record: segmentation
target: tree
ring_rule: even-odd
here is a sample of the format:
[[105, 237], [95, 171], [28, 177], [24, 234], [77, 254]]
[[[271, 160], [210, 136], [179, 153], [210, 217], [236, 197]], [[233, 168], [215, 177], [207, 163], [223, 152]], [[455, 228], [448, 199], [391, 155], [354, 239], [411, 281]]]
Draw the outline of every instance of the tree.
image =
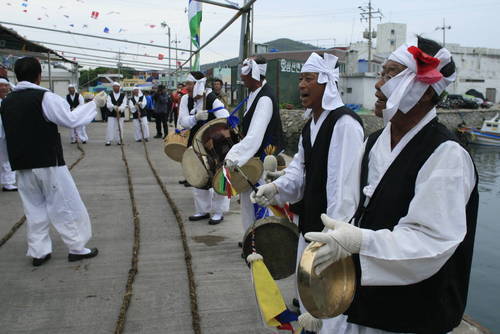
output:
[[[116, 68], [100, 67], [95, 68], [80, 70], [79, 86], [84, 87], [95, 86], [97, 83], [97, 79], [99, 74], [117, 73], [118, 71]], [[128, 67], [121, 67], [119, 71], [123, 76], [126, 80], [132, 78], [136, 70], [132, 68]]]

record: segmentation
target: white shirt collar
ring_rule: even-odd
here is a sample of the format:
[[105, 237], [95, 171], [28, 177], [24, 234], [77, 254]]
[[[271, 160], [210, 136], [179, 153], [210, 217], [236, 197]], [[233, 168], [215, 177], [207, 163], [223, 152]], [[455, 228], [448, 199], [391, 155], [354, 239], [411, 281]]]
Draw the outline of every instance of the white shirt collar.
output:
[[49, 91], [49, 90], [43, 87], [37, 85], [33, 83], [26, 81], [21, 81], [15, 86], [14, 91], [17, 91], [27, 89], [37, 89], [42, 90]]

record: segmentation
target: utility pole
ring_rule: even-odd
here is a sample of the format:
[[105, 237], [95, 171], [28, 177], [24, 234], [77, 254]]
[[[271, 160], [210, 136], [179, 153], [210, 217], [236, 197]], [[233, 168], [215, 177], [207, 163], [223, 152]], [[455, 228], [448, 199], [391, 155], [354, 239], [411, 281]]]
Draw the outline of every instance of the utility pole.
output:
[[[241, 66], [242, 62], [252, 54], [253, 54], [253, 50], [251, 50], [253, 43], [252, 38], [253, 34], [251, 30], [253, 24], [252, 19], [253, 6], [251, 6], [248, 11], [244, 12], [241, 16], [242, 20], [241, 22], [240, 43], [239, 56], [238, 73], [242, 72], [241, 71]], [[245, 95], [244, 86], [240, 82], [238, 92], [238, 99], [243, 100]], [[244, 2], [244, 7], [250, 1], [246, 0]]]
[[168, 69], [170, 73], [169, 74], [169, 82], [170, 82], [172, 78], [171, 77], [171, 71], [172, 73], [171, 64], [171, 30], [169, 25], [167, 25], [168, 31], [168, 40], [169, 52], [168, 56], [169, 58], [168, 65]]
[[[175, 88], [177, 87], [178, 83], [178, 72], [176, 69], [175, 74], [175, 80], [174, 78], [175, 84]], [[175, 40], [171, 42], [175, 43], [176, 46], [176, 48], [181, 41], [177, 39], [177, 32], [175, 35]], [[175, 56], [176, 60], [175, 67], [177, 67], [178, 52], [179, 51], [175, 50]]]
[[368, 22], [368, 31], [363, 32], [363, 37], [368, 40], [368, 65], [370, 70], [370, 64], [372, 56], [372, 39], [376, 38], [376, 32], [372, 30], [372, 19], [378, 19], [381, 21], [383, 15], [379, 8], [375, 11], [372, 5], [371, 0], [369, 0], [367, 6], [359, 6], [360, 11], [361, 11], [360, 15], [361, 15], [360, 21], [363, 22], [363, 21]]
[[446, 30], [451, 30], [451, 26], [446, 26], [445, 19], [444, 17], [443, 19], [443, 25], [435, 28], [436, 32], [438, 30], [442, 30], [443, 32], [443, 47], [445, 46], [446, 38]]

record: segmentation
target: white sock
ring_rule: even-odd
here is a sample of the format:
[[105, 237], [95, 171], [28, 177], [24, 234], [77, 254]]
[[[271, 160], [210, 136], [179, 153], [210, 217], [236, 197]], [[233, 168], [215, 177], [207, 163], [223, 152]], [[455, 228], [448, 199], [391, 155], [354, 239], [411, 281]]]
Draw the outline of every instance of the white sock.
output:
[[214, 213], [211, 218], [213, 220], [218, 220], [222, 219], [223, 215], [223, 214], [218, 213]]
[[91, 250], [87, 248], [84, 248], [80, 250], [70, 250], [69, 252], [70, 254], [83, 255], [88, 254], [92, 251]]

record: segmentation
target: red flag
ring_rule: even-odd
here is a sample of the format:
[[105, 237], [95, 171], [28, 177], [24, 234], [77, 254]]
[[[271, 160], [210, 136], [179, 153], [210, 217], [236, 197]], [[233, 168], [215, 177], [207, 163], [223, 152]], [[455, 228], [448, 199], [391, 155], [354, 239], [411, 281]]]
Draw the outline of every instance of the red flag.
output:
[[93, 19], [97, 19], [99, 15], [99, 12], [95, 11], [92, 11], [91, 14], [91, 18]]
[[155, 28], [157, 26], [155, 25], [149, 25], [150, 28]]
[[160, 53], [159, 55], [158, 53], [158, 60], [163, 60], [165, 56], [164, 55]]

